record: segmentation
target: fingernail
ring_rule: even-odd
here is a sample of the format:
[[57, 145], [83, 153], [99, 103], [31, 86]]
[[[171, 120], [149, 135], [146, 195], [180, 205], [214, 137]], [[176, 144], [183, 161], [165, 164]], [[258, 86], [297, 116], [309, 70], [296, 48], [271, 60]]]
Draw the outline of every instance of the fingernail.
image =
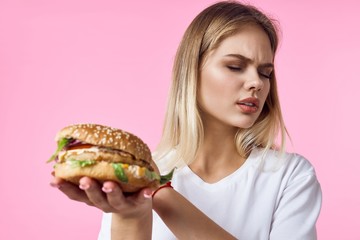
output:
[[104, 188], [103, 186], [102, 191], [106, 193], [110, 193], [114, 190], [113, 189], [105, 187]]
[[89, 185], [87, 184], [80, 184], [79, 187], [80, 189], [85, 190], [89, 189]]
[[59, 185], [55, 183], [51, 182], [50, 185], [52, 187], [56, 188], [60, 188], [60, 185]]
[[152, 198], [152, 194], [151, 191], [144, 191], [143, 196], [148, 199], [151, 199]]

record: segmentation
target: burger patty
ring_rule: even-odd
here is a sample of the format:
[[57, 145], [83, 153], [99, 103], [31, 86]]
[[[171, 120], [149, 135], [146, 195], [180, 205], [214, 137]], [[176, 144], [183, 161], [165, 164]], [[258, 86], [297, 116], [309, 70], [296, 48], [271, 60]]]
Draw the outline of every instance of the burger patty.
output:
[[123, 151], [106, 148], [100, 147], [93, 146], [89, 147], [72, 149], [69, 149], [65, 151], [61, 151], [58, 155], [59, 162], [61, 163], [67, 160], [79, 160], [77, 161], [86, 160], [101, 161], [119, 163], [124, 163], [132, 165], [137, 165], [143, 167], [145, 167], [151, 171], [153, 171], [152, 166], [147, 162], [143, 160], [139, 159], [135, 159], [135, 157], [129, 153]]

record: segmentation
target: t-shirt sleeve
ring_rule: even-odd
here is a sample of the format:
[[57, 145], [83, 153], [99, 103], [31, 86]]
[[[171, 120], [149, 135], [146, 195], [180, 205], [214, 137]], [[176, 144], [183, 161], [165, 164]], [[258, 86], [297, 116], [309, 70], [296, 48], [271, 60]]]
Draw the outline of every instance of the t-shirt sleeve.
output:
[[110, 240], [111, 238], [111, 222], [112, 214], [110, 213], [103, 213], [101, 225], [101, 228], [98, 236], [98, 240]]
[[316, 227], [316, 222], [320, 212], [322, 198], [320, 186], [314, 171], [311, 168], [310, 171], [306, 171], [306, 173], [296, 177], [288, 182], [287, 186], [284, 188], [273, 216], [272, 225], [269, 240], [283, 240], [287, 239], [298, 240], [317, 240]]

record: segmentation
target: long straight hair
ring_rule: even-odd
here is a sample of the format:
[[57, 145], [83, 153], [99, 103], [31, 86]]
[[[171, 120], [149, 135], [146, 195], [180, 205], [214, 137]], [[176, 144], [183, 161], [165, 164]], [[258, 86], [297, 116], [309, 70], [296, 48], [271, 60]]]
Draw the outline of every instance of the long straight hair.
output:
[[[269, 38], [274, 57], [278, 46], [278, 30], [276, 21], [272, 20], [263, 13], [253, 6], [231, 1], [223, 1], [210, 6], [197, 15], [186, 30], [178, 49], [176, 55], [173, 67], [172, 81], [164, 123], [162, 137], [153, 157], [159, 164], [161, 172], [166, 172], [175, 167], [180, 167], [192, 163], [203, 140], [204, 132], [197, 102], [199, 73], [203, 62], [208, 54], [219, 46], [224, 39], [239, 32], [243, 26], [251, 24], [261, 27]], [[279, 147], [283, 150], [287, 133], [281, 112], [276, 81], [275, 71], [273, 71], [270, 78], [270, 90], [261, 113], [253, 126], [247, 129], [239, 129], [234, 140], [238, 152], [242, 157], [247, 157], [255, 146], [267, 149], [276, 148], [276, 139], [280, 139]], [[160, 162], [162, 158], [175, 149], [175, 156], [165, 163]]]

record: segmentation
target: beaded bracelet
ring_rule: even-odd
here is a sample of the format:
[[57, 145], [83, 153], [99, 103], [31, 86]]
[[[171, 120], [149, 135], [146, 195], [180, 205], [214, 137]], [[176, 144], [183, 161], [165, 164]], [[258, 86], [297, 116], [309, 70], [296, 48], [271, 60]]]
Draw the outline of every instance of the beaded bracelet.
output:
[[155, 195], [160, 189], [170, 187], [168, 188], [173, 188], [172, 184], [171, 186], [171, 181], [170, 181], [165, 184], [161, 186], [152, 193], [152, 197], [153, 199]]

